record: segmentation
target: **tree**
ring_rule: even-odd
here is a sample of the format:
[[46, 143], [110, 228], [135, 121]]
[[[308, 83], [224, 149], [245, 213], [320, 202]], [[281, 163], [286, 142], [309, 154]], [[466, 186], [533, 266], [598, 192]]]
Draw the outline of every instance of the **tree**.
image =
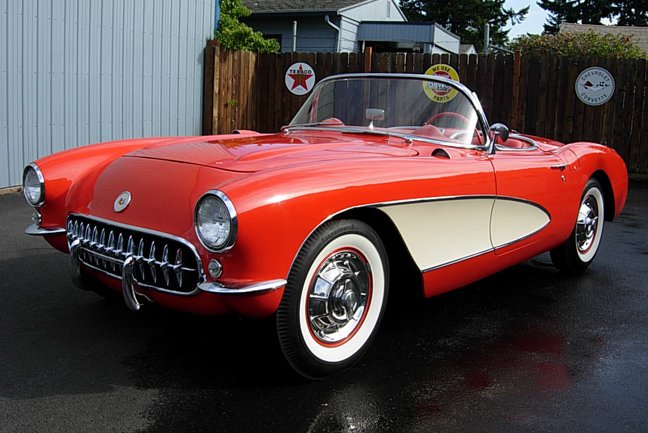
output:
[[587, 32], [562, 32], [557, 34], [529, 35], [518, 37], [509, 45], [510, 48], [528, 55], [541, 55], [579, 57], [589, 57], [635, 59], [646, 58], [647, 54], [628, 36], [624, 35], [607, 34], [603, 35], [595, 33], [591, 30]]
[[625, 25], [648, 26], [648, 2], [644, 0], [550, 0], [539, 0], [538, 5], [548, 11], [550, 15], [544, 27], [546, 33], [554, 34], [558, 32], [561, 22], [589, 24], [601, 24], [604, 18], [616, 20], [618, 25]]
[[542, 8], [549, 12], [549, 16], [545, 25], [544, 26], [544, 33], [555, 34], [559, 32], [561, 22], [576, 23], [580, 18], [580, 13], [579, 0], [540, 0], [537, 4]]
[[648, 26], [648, 2], [645, 0], [628, 0], [624, 1], [619, 1], [613, 2], [612, 7], [614, 16], [617, 18], [617, 25], [621, 25], [625, 26], [629, 25], [634, 26]]
[[505, 0], [401, 0], [401, 8], [410, 21], [433, 21], [443, 26], [460, 37], [462, 43], [473, 44], [480, 50], [483, 46], [483, 37], [484, 27], [486, 23], [490, 24], [490, 38], [492, 43], [496, 45], [505, 45], [508, 41], [508, 31], [503, 29], [509, 21], [515, 24], [523, 21], [528, 13], [529, 7], [518, 10], [504, 8]]
[[241, 0], [220, 0], [221, 9], [219, 23], [215, 36], [222, 46], [226, 48], [251, 51], [264, 52], [278, 52], [280, 49], [279, 43], [273, 39], [264, 39], [262, 32], [255, 32], [252, 28], [245, 24], [241, 23], [239, 19], [250, 15], [251, 11], [241, 3]]

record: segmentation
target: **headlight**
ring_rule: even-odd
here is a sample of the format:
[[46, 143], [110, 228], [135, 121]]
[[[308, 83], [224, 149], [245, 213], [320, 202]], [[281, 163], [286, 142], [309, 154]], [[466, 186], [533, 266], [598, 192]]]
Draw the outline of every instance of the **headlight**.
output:
[[213, 190], [206, 193], [199, 201], [195, 210], [195, 228], [198, 236], [205, 247], [211, 251], [218, 252], [226, 251], [233, 246], [236, 239], [237, 223], [237, 219], [236, 212], [233, 205], [227, 196], [220, 191]]
[[33, 163], [31, 163], [25, 167], [23, 174], [23, 192], [26, 199], [30, 205], [35, 207], [43, 204], [45, 196], [44, 179], [40, 169]]

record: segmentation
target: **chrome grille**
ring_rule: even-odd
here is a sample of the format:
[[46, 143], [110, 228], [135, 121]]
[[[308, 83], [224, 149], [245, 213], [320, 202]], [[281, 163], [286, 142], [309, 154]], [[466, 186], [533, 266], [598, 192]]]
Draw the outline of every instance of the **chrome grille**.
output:
[[67, 223], [67, 233], [68, 245], [79, 239], [79, 260], [86, 266], [104, 273], [118, 279], [122, 278], [123, 265], [127, 257], [131, 256], [135, 263], [134, 276], [140, 286], [176, 293], [187, 294], [195, 291], [201, 281], [200, 262], [194, 249], [186, 242], [168, 235], [78, 215], [69, 215]]

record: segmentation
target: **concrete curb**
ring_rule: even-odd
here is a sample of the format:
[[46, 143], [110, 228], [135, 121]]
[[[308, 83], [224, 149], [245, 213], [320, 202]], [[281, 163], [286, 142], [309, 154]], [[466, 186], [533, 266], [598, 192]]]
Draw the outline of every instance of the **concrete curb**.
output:
[[12, 187], [4, 188], [0, 188], [0, 196], [16, 193], [18, 193], [22, 191], [22, 187], [18, 187]]

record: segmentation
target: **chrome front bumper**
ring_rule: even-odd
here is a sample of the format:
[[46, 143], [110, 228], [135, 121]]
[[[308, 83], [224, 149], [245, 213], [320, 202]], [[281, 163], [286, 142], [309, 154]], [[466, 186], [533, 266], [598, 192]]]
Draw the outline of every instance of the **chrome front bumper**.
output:
[[45, 236], [61, 234], [66, 234], [66, 228], [42, 228], [36, 223], [31, 225], [24, 230], [27, 235], [38, 236]]
[[277, 290], [286, 285], [287, 281], [282, 279], [276, 279], [278, 280], [273, 280], [250, 284], [237, 287], [228, 287], [216, 282], [208, 282], [197, 285], [199, 289], [206, 292], [220, 294], [234, 294], [238, 295], [245, 294], [257, 294]]
[[[140, 310], [144, 303], [152, 301], [139, 289], [143, 287], [184, 296], [195, 294], [199, 291], [222, 295], [256, 295], [277, 290], [285, 286], [287, 282], [284, 278], [234, 286], [227, 286], [217, 282], [204, 282], [204, 275], [201, 271], [198, 283], [193, 291], [181, 292], [167, 290], [139, 281], [137, 277], [139, 268], [144, 261], [149, 265], [154, 264], [162, 266], [169, 265], [166, 260], [162, 263], [152, 260], [147, 260], [132, 249], [120, 248], [119, 259], [104, 254], [93, 257], [95, 260], [82, 259], [82, 252], [87, 253], [89, 245], [106, 249], [99, 241], [101, 237], [94, 239], [92, 233], [87, 237], [78, 230], [69, 232], [64, 228], [57, 228], [49, 229], [33, 224], [24, 231], [27, 235], [42, 236], [64, 234], [68, 235], [70, 254], [70, 269], [73, 281], [80, 288], [86, 288], [82, 276], [81, 265], [122, 281], [122, 293], [126, 304], [131, 310], [136, 311]], [[115, 262], [114, 268], [109, 272], [98, 265], [99, 261], [110, 262]], [[202, 266], [197, 254], [195, 252], [198, 268]], [[189, 244], [183, 239], [183, 243]]]

